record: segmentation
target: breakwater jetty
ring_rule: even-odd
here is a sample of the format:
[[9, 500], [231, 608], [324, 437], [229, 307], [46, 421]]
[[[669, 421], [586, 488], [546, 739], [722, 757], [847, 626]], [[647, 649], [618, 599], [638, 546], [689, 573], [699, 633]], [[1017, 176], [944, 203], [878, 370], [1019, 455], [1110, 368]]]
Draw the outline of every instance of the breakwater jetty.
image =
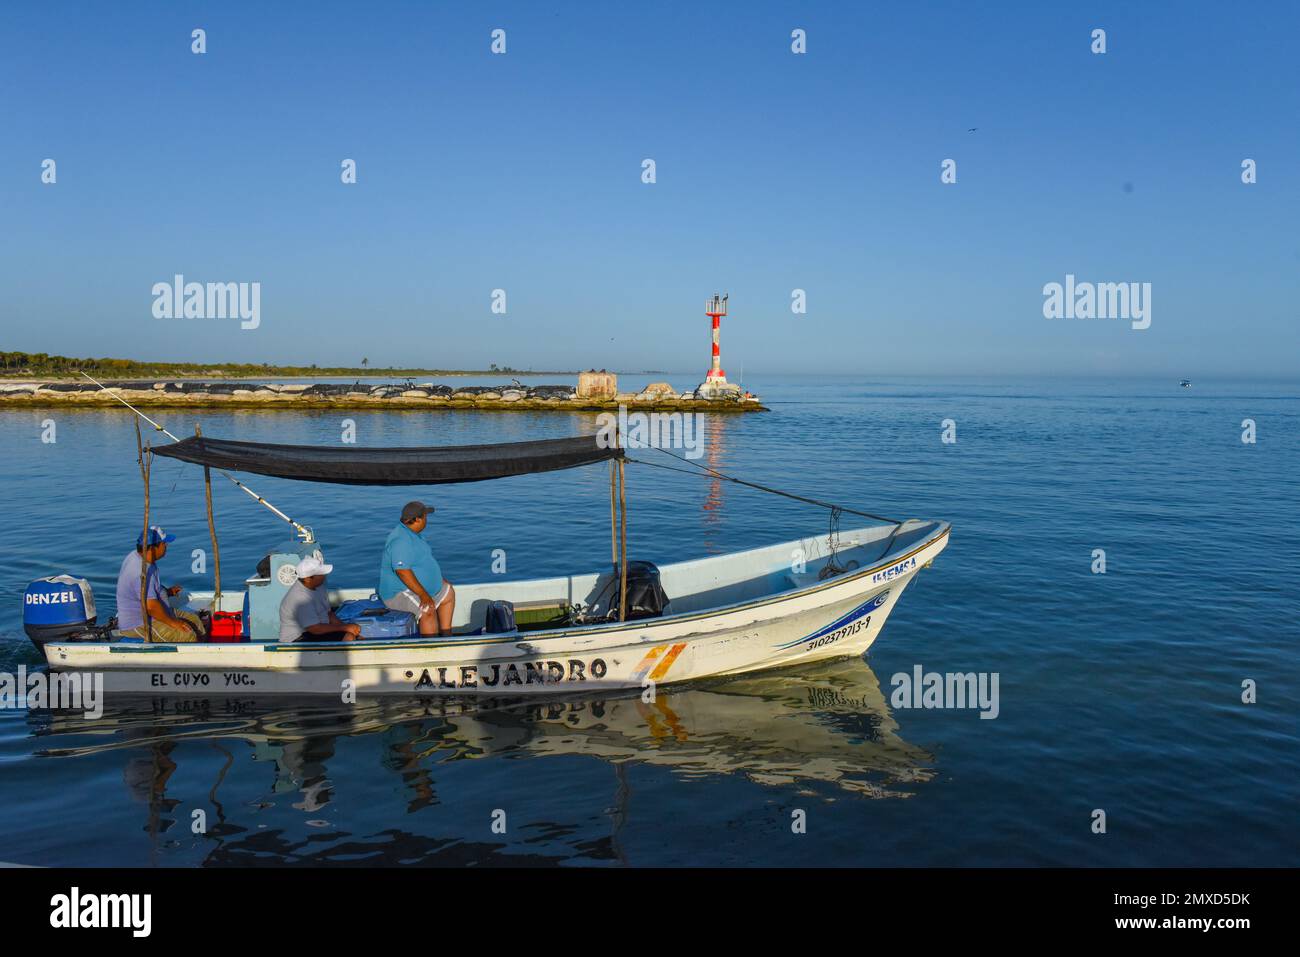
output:
[[120, 407], [119, 398], [141, 408], [208, 408], [266, 410], [336, 409], [355, 410], [608, 411], [624, 406], [650, 411], [707, 411], [720, 413], [766, 411], [757, 397], [737, 390], [725, 393], [704, 389], [680, 392], [667, 383], [654, 383], [639, 392], [619, 392], [613, 373], [583, 373], [578, 385], [523, 385], [516, 382], [484, 386], [456, 386], [427, 382], [368, 384], [312, 383], [268, 384], [239, 381], [104, 381], [103, 387], [88, 381], [37, 381], [0, 383], [0, 408], [81, 408]]

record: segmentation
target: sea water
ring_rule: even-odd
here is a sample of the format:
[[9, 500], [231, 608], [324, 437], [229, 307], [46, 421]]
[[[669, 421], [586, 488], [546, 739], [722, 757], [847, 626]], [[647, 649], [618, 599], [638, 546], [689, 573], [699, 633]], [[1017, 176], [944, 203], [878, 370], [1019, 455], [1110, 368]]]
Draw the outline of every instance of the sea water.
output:
[[[101, 717], [24, 706], [0, 711], [0, 861], [42, 865], [430, 864], [1293, 865], [1300, 863], [1300, 562], [1297, 558], [1300, 386], [1296, 382], [1063, 379], [934, 379], [769, 376], [746, 382], [773, 411], [707, 419], [701, 463], [725, 473], [893, 518], [940, 518], [954, 523], [949, 548], [907, 590], [867, 657], [660, 690], [652, 703], [635, 694], [520, 702], [398, 697], [341, 704], [217, 694], [110, 699]], [[255, 489], [316, 532], [340, 586], [373, 583], [382, 541], [410, 497], [437, 506], [427, 535], [452, 582], [550, 576], [609, 564], [608, 471], [597, 466], [481, 484], [407, 489], [335, 487], [244, 476]], [[0, 411], [0, 672], [40, 663], [21, 630], [21, 593], [30, 579], [65, 572], [88, 578], [107, 619], [117, 570], [143, 519], [134, 419], [127, 411]], [[664, 563], [826, 532], [824, 510], [727, 483], [652, 468], [679, 464], [653, 449], [628, 466], [630, 557]], [[552, 413], [185, 412], [158, 413], [172, 431], [268, 442], [339, 445], [352, 418], [358, 445], [462, 444], [595, 432], [595, 416]], [[166, 584], [212, 587], [201, 468], [159, 458], [153, 463], [151, 519], [178, 535], [161, 567]], [[223, 582], [234, 588], [288, 531], [284, 524], [214, 475]], [[972, 676], [997, 689], [996, 716], [940, 698], [929, 708], [905, 684], [923, 674]], [[845, 513], [841, 528], [872, 523]]]

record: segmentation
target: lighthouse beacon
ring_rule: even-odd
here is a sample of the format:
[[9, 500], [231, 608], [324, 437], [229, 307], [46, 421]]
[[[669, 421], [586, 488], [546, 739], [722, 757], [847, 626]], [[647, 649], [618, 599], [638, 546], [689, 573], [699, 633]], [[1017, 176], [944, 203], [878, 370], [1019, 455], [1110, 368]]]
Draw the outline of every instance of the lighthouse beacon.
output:
[[726, 315], [729, 295], [720, 296], [716, 294], [706, 301], [706, 314], [710, 317], [712, 325], [712, 350], [711, 365], [704, 382], [695, 390], [699, 398], [720, 398], [741, 395], [741, 387], [728, 382], [720, 360], [720, 319]]

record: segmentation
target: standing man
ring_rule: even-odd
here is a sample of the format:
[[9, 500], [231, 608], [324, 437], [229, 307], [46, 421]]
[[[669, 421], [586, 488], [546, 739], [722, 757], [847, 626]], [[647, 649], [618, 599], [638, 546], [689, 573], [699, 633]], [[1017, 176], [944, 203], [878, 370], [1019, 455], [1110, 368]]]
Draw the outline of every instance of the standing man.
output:
[[[176, 538], [158, 526], [149, 526], [147, 542], [143, 532], [138, 538], [135, 550], [127, 555], [121, 565], [116, 591], [118, 630], [123, 636], [144, 638], [155, 643], [197, 642], [205, 639], [205, 628], [200, 618], [192, 612], [172, 609], [167, 599], [180, 593], [180, 586], [163, 588], [156, 563], [167, 553], [167, 545]], [[143, 605], [141, 583], [142, 565], [145, 569], [144, 598]]]
[[327, 590], [324, 586], [327, 576], [332, 570], [332, 565], [326, 564], [316, 555], [301, 558], [296, 568], [297, 580], [289, 589], [280, 603], [280, 642], [311, 641], [350, 641], [360, 637], [360, 625], [342, 623], [330, 607]]
[[440, 566], [430, 547], [421, 535], [427, 525], [427, 515], [435, 510], [418, 501], [406, 503], [401, 513], [400, 523], [388, 536], [384, 545], [379, 578], [379, 596], [389, 608], [414, 614], [418, 620], [420, 635], [433, 636], [450, 635], [455, 605], [455, 593], [450, 583], [442, 577]]

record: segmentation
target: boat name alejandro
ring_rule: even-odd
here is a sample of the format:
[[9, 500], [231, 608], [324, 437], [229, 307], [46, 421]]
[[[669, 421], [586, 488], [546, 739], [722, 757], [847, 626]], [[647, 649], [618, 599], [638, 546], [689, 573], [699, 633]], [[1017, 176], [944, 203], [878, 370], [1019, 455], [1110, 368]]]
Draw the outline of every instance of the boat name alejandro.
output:
[[[416, 691], [426, 688], [475, 688], [481, 685], [489, 687], [517, 684], [552, 683], [586, 681], [588, 671], [592, 678], [599, 680], [608, 672], [604, 659], [595, 658], [587, 662], [577, 659], [569, 659], [567, 673], [564, 663], [554, 660], [524, 663], [524, 673], [513, 662], [504, 668], [496, 664], [492, 665], [490, 678], [486, 669], [475, 665], [424, 668], [415, 684]], [[453, 678], [448, 678], [448, 671], [453, 672]], [[408, 672], [408, 677], [414, 677], [414, 672]], [[431, 672], [436, 672], [436, 682]]]

